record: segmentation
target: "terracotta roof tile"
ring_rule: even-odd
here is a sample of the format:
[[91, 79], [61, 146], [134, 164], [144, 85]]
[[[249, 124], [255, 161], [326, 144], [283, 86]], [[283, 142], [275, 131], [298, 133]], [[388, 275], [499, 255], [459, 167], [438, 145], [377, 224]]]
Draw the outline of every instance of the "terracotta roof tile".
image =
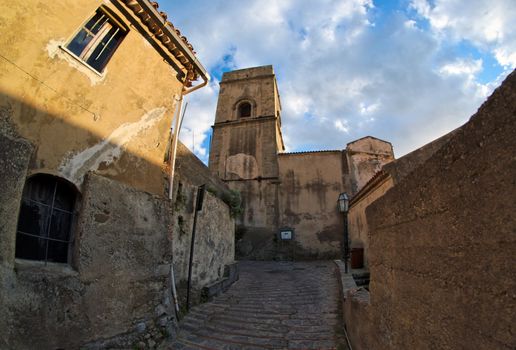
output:
[[[155, 21], [142, 7], [137, 0], [124, 0], [124, 2], [143, 23], [168, 50], [187, 70], [187, 78], [186, 80], [187, 86], [191, 86], [191, 82], [197, 80], [198, 74], [195, 70], [193, 64], [190, 63], [189, 58], [185, 56], [177, 46], [171, 40], [163, 29], [169, 27], [168, 29], [175, 32], [179, 38], [183, 41], [187, 48], [195, 55], [196, 53], [193, 47], [185, 36], [176, 28], [174, 26], [171, 22], [167, 21], [168, 16], [165, 12], [161, 11], [158, 12], [162, 20], [161, 23]], [[159, 7], [158, 1], [149, 1], [153, 8], [157, 11]]]

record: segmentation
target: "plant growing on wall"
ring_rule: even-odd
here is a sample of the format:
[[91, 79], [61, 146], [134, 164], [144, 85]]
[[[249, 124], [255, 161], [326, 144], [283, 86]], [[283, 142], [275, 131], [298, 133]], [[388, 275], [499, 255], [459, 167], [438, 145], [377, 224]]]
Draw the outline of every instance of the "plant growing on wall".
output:
[[232, 218], [234, 218], [241, 214], [243, 212], [241, 195], [239, 191], [235, 190], [230, 190], [225, 192], [224, 192], [222, 196], [222, 200], [230, 207], [230, 213]]
[[183, 193], [182, 184], [183, 183], [179, 182], [178, 187], [176, 198], [174, 203], [174, 207], [175, 211], [180, 211], [186, 207], [186, 203], [187, 199], [186, 195]]
[[182, 215], [178, 216], [178, 226], [180, 235], [182, 235], [186, 234], [185, 224], [185, 220], [184, 219]]

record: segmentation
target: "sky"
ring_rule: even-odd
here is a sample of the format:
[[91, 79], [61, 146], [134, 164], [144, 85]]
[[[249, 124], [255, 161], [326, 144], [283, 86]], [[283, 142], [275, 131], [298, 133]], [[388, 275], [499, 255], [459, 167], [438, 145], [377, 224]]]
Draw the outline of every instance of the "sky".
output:
[[187, 96], [188, 105], [180, 138], [202, 161], [207, 162], [212, 125], [214, 121], [220, 79], [223, 72], [263, 65], [273, 65], [278, 83], [282, 107], [282, 130], [287, 152], [335, 149], [344, 149], [348, 143], [364, 136], [372, 136], [391, 142], [397, 158], [441, 136], [465, 123], [492, 92], [516, 66], [516, 0], [510, 0], [211, 0], [160, 0], [160, 9], [168, 14], [169, 19], [193, 45], [200, 60], [212, 77], [209, 85]]

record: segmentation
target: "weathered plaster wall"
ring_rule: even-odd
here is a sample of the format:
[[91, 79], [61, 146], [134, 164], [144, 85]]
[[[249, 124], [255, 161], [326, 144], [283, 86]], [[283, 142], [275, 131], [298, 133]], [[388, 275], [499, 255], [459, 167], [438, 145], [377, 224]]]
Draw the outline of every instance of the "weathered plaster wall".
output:
[[210, 156], [210, 170], [224, 180], [252, 180], [260, 178], [277, 178], [279, 174], [277, 160], [277, 146], [274, 135], [276, 127], [276, 122], [274, 118], [258, 118], [243, 120], [237, 123], [229, 124], [215, 125], [212, 141]]
[[[12, 253], [15, 248], [15, 237], [11, 233], [16, 231], [20, 206], [19, 202], [15, 200], [21, 198], [25, 181], [28, 166], [33, 149], [32, 145], [26, 141], [15, 136], [2, 133], [1, 127], [0, 132], [0, 187], [2, 190], [0, 192], [0, 264], [10, 266], [14, 263], [14, 256]], [[0, 128], [2, 123], [0, 122]]]
[[[208, 192], [205, 195], [202, 211], [198, 212], [195, 242], [192, 276], [193, 287], [199, 289], [213, 282], [222, 277], [225, 265], [229, 264], [234, 262], [234, 236], [235, 228], [234, 221], [231, 217], [228, 206], [220, 199]], [[174, 227], [173, 248], [176, 278], [179, 283], [187, 281], [193, 220], [193, 207], [196, 198], [197, 186], [182, 185], [181, 194], [187, 203], [183, 208], [176, 203], [176, 210], [174, 214]]]
[[[241, 192], [243, 213], [237, 220], [240, 227], [239, 233], [245, 235], [245, 239], [237, 244], [237, 251], [240, 256], [259, 258], [271, 258], [270, 249], [261, 249], [271, 244], [277, 226], [278, 216], [278, 178], [279, 174], [277, 154], [283, 147], [280, 130], [280, 104], [274, 72], [271, 65], [224, 73], [221, 84], [210, 152], [209, 167], [211, 171], [225, 181], [230, 189]], [[251, 117], [237, 118], [238, 104], [244, 100], [252, 104]]]
[[279, 154], [280, 176], [281, 180], [280, 191], [280, 208], [279, 227], [292, 227], [295, 231], [295, 241], [298, 245], [295, 253], [295, 257], [326, 258], [333, 258], [341, 256], [341, 245], [344, 233], [343, 222], [343, 216], [337, 210], [337, 199], [340, 193], [345, 191], [343, 180], [343, 171], [345, 167], [345, 151], [327, 151], [325, 152], [315, 152], [283, 154]]
[[382, 166], [394, 160], [394, 155], [392, 145], [388, 142], [372, 137], [368, 136], [347, 144], [346, 151], [348, 162], [351, 186], [349, 194], [354, 195], [382, 168]]
[[180, 92], [181, 85], [176, 76], [176, 72], [138, 31], [137, 26], [131, 26], [129, 32], [114, 54], [101, 77], [73, 59], [60, 48], [95, 11], [102, 4], [107, 5], [129, 25], [131, 19], [112, 5], [119, 2], [92, 0], [50, 2], [37, 0], [4, 3], [3, 10], [0, 14], [0, 50], [4, 58], [0, 60], [0, 106], [15, 125], [19, 134], [37, 146], [37, 152], [30, 166], [29, 173], [44, 172], [60, 175], [80, 186], [86, 172], [92, 170], [137, 188], [158, 194], [163, 194], [165, 183], [161, 169], [173, 107], [173, 95]]
[[351, 246], [362, 246], [364, 249], [364, 262], [366, 266], [368, 265], [369, 233], [365, 211], [367, 207], [377, 199], [381, 197], [393, 186], [400, 181], [428, 159], [438, 150], [457, 132], [453, 131], [398, 159], [392, 161], [384, 165], [380, 171], [355, 194], [350, 203], [348, 218], [348, 224]]
[[[240, 192], [243, 200], [243, 214], [238, 219], [237, 254], [240, 258], [263, 259], [325, 258], [340, 256], [341, 243], [344, 232], [342, 215], [337, 210], [336, 203], [339, 193], [346, 191], [349, 196], [357, 192], [382, 166], [394, 158], [391, 144], [372, 137], [366, 137], [349, 144], [346, 151], [338, 151], [291, 154], [280, 153], [284, 148], [281, 134], [280, 99], [272, 66], [264, 66], [224, 73], [221, 84], [210, 152], [209, 169], [228, 184], [229, 188]], [[295, 240], [289, 243], [278, 241], [278, 230], [283, 227], [295, 228]], [[238, 117], [238, 104], [242, 101], [247, 101], [252, 105], [251, 117]]]
[[[128, 347], [140, 336], [156, 328], [171, 331], [173, 310], [170, 304], [170, 293], [168, 282], [172, 254], [171, 235], [172, 230], [171, 211], [168, 201], [97, 175], [89, 174], [85, 181], [75, 239], [73, 266], [24, 260], [14, 260], [14, 245], [4, 252], [8, 257], [1, 267], [0, 305], [4, 316], [0, 318], [0, 347], [8, 349], [53, 349], [60, 348], [75, 349], [83, 345], [116, 344]], [[3, 233], [2, 240], [15, 237], [15, 230]], [[21, 193], [11, 202], [19, 205]]]
[[[280, 118], [279, 114], [281, 109], [274, 72], [272, 66], [263, 66], [224, 73], [222, 80], [219, 94], [210, 154], [209, 166], [210, 170], [224, 180], [248, 180], [260, 178], [278, 178], [277, 151], [284, 149], [280, 135]], [[237, 114], [238, 104], [244, 100], [252, 104], [251, 117], [239, 118]]]
[[219, 97], [217, 107], [215, 123], [220, 123], [238, 120], [236, 107], [239, 101], [244, 100], [248, 100], [252, 102], [252, 117], [263, 116], [277, 116], [281, 108], [279, 101], [279, 97], [273, 68], [270, 64], [269, 66], [264, 66], [233, 71], [224, 73], [220, 85]]
[[[182, 287], [187, 282], [191, 239], [197, 188], [201, 185], [205, 184], [208, 190], [205, 195], [202, 210], [198, 213], [192, 274], [192, 286], [198, 291], [202, 288], [222, 277], [224, 270], [224, 266], [234, 262], [235, 254], [235, 222], [231, 215], [229, 207], [223, 200], [229, 188], [221, 180], [214, 176], [204, 164], [190, 151], [181, 143], [178, 148], [177, 169], [174, 186], [173, 247], [175, 275], [179, 285]], [[184, 289], [179, 287], [180, 294], [184, 294]]]
[[379, 182], [374, 184], [374, 187], [369, 190], [364, 196], [353, 202], [349, 209], [348, 216], [348, 225], [350, 244], [351, 247], [363, 247], [364, 251], [364, 265], [368, 267], [369, 241], [369, 232], [366, 214], [366, 208], [376, 200], [384, 195], [393, 185], [393, 181], [391, 177], [388, 175], [381, 178]]
[[[371, 298], [370, 313], [375, 327], [363, 338], [370, 344], [356, 349], [435, 349], [512, 349], [516, 348], [514, 297], [516, 282], [514, 273], [516, 242], [515, 228], [516, 188], [514, 180], [516, 172], [516, 74], [514, 71], [469, 121], [454, 134], [450, 140], [421, 166], [416, 169], [366, 210], [371, 236], [370, 244]], [[359, 323], [347, 327], [361, 327]]]
[[399, 182], [411, 172], [422, 164], [449, 141], [457, 131], [459, 129], [456, 129], [425, 145], [383, 166], [383, 170], [390, 174], [395, 184]]
[[279, 222], [279, 182], [276, 178], [271, 180], [233, 181], [229, 183], [231, 188], [241, 193], [242, 201], [243, 213], [240, 219], [237, 235], [237, 254], [239, 258], [265, 260], [269, 260], [275, 258], [280, 258], [277, 253], [277, 246], [275, 239]]
[[[41, 349], [76, 348], [80, 345], [103, 346], [118, 344], [128, 347], [147, 333], [160, 334], [171, 331], [173, 310], [170, 305], [171, 296], [169, 287], [170, 265], [174, 255], [176, 278], [180, 285], [186, 280], [187, 276], [194, 197], [198, 183], [218, 184], [222, 190], [226, 187], [190, 152], [182, 146], [176, 188], [181, 181], [182, 200], [171, 202], [164, 198], [139, 191], [118, 182], [91, 173], [87, 176], [78, 205], [81, 209], [74, 236], [75, 242], [71, 265], [34, 262], [14, 258], [17, 221], [23, 186], [31, 156], [32, 148], [29, 143], [12, 135], [2, 135], [0, 162], [2, 166], [1, 186], [7, 189], [0, 206], [1, 218], [0, 257], [0, 313], [5, 316], [0, 319], [0, 348], [30, 349], [36, 346]], [[198, 290], [220, 278], [226, 265], [234, 262], [234, 221], [230, 215], [228, 205], [208, 192], [198, 219], [192, 286]], [[191, 172], [196, 172], [198, 177], [190, 177]], [[179, 216], [183, 217], [183, 224], [179, 225]]]

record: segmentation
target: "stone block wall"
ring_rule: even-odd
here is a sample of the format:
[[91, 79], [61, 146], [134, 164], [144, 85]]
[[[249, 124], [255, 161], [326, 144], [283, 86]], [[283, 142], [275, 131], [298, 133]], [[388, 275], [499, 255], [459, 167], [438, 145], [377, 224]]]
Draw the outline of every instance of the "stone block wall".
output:
[[221, 198], [227, 198], [228, 186], [217, 177], [187, 148], [183, 145], [179, 144], [177, 159], [177, 171], [174, 184], [173, 211], [173, 246], [175, 277], [178, 282], [180, 296], [183, 302], [185, 297], [193, 222], [194, 218], [194, 210], [198, 187], [204, 184], [207, 188], [202, 209], [198, 214], [194, 252], [192, 275], [192, 286], [195, 290], [196, 300], [202, 288], [222, 277], [225, 266], [234, 262], [235, 246], [235, 223], [228, 205]]
[[[229, 208], [221, 199], [207, 191], [204, 198], [202, 210], [198, 212], [194, 252], [192, 276], [193, 287], [199, 289], [223, 276], [224, 266], [234, 262], [234, 235], [235, 229], [234, 220], [231, 216]], [[186, 282], [188, 275], [188, 267], [193, 224], [194, 214], [194, 208], [197, 192], [197, 187], [184, 183], [180, 191], [187, 204], [183, 205], [176, 201], [174, 216], [174, 224], [173, 247], [176, 279], [180, 282]]]
[[[112, 180], [90, 173], [86, 178], [80, 202], [81, 209], [75, 233], [73, 261], [72, 265], [14, 259], [14, 243], [12, 249], [2, 252], [8, 257], [1, 267], [0, 306], [2, 313], [0, 331], [0, 347], [8, 349], [45, 349], [114, 346], [130, 347], [139, 336], [161, 329], [158, 334], [172, 331], [173, 312], [168, 281], [172, 256], [171, 235], [171, 208], [167, 200], [132, 188]], [[15, 237], [16, 229], [2, 232], [2, 240]], [[13, 205], [19, 206], [21, 193], [10, 200]]]
[[[468, 123], [458, 130], [449, 141], [422, 165], [408, 175], [385, 195], [370, 206], [366, 212], [371, 234], [369, 257], [371, 276], [369, 313], [376, 326], [366, 335], [366, 345], [353, 348], [363, 349], [512, 349], [516, 347], [514, 297], [516, 282], [514, 271], [516, 264], [516, 215], [516, 182], [516, 75], [514, 71], [481, 107]], [[365, 339], [352, 339], [353, 344], [360, 344]], [[350, 334], [359, 334], [356, 329]]]
[[[206, 183], [219, 195], [228, 189], [218, 179], [212, 176], [206, 167], [184, 147], [180, 153], [182, 167], [177, 182], [183, 181], [180, 191], [182, 199], [174, 203], [163, 197], [137, 190], [122, 183], [94, 173], [88, 173], [81, 188], [71, 264], [61, 264], [15, 259], [16, 230], [21, 197], [33, 149], [28, 142], [8, 133], [3, 126], [0, 141], [0, 186], [6, 190], [1, 192], [0, 215], [0, 314], [0, 348], [11, 349], [102, 348], [116, 346], [128, 348], [149, 334], [148, 342], [174, 332], [174, 314], [170, 284], [170, 269], [173, 260], [176, 268], [176, 278], [180, 284], [187, 278], [193, 208], [198, 182]], [[193, 287], [198, 291], [222, 277], [225, 266], [234, 262], [234, 221], [230, 214], [228, 205], [215, 195], [208, 192], [198, 219], [193, 272]]]

